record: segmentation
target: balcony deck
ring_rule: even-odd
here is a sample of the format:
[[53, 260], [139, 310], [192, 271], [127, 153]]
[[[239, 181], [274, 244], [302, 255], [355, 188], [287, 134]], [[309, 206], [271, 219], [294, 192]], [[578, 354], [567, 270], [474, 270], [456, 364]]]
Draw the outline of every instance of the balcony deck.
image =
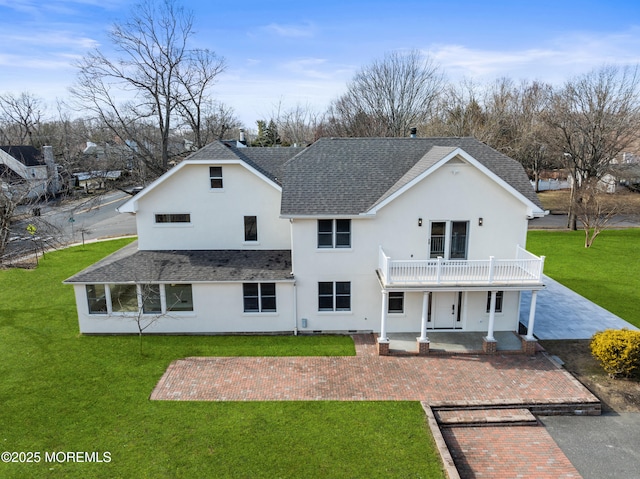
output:
[[544, 257], [538, 257], [518, 246], [515, 259], [496, 259], [492, 257], [486, 260], [446, 260], [442, 258], [423, 260], [393, 260], [386, 255], [381, 247], [379, 254], [379, 272], [382, 283], [386, 287], [435, 287], [458, 286], [514, 286], [541, 285], [544, 262]]

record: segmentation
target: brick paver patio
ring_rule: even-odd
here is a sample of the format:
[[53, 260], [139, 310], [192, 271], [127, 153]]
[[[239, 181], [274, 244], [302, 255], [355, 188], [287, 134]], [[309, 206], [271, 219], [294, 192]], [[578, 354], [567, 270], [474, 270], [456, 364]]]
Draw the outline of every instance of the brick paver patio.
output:
[[[391, 400], [421, 401], [433, 407], [450, 406], [469, 406], [599, 404], [598, 400], [571, 375], [543, 354], [533, 356], [513, 355], [463, 355], [428, 357], [408, 357], [378, 356], [371, 336], [355, 335], [357, 356], [345, 357], [195, 357], [173, 361], [151, 394], [151, 400], [225, 401]], [[443, 433], [462, 477], [580, 477], [543, 427], [514, 426], [510, 427], [486, 427], [444, 428]]]

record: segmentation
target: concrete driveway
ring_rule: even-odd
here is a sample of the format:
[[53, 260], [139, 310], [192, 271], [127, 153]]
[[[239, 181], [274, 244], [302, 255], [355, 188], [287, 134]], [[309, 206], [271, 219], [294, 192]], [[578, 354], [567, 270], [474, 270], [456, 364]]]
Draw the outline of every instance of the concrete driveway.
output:
[[[578, 294], [545, 275], [543, 281], [547, 288], [538, 293], [536, 304], [536, 313], [534, 329], [534, 335], [541, 340], [576, 339], [590, 339], [595, 333], [609, 328], [616, 329], [626, 328], [634, 330], [639, 329], [626, 321]], [[523, 292], [521, 301], [520, 322], [526, 326], [528, 322], [529, 307], [531, 298], [530, 292]]]
[[[640, 442], [640, 413], [608, 413], [598, 417], [552, 416], [540, 418], [549, 433], [574, 466], [585, 479], [622, 478], [637, 477], [640, 470], [640, 454], [636, 445]], [[590, 339], [595, 332], [609, 328], [618, 329], [625, 328], [637, 330], [635, 326], [590, 301], [550, 278], [545, 276], [544, 281], [546, 289], [538, 293], [534, 334], [538, 339], [545, 340], [572, 339]], [[526, 325], [531, 297], [530, 293], [522, 294], [520, 322]]]

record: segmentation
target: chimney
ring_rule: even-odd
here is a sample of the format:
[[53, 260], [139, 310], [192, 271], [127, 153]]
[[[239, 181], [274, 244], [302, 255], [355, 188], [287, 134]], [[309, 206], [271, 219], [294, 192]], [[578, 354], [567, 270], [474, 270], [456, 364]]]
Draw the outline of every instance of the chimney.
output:
[[416, 138], [417, 136], [417, 129], [416, 127], [412, 127], [411, 129], [410, 127], [410, 137], [412, 138]]
[[243, 128], [240, 128], [239, 131], [239, 141], [241, 144], [246, 146], [247, 142], [246, 144], [245, 132]]
[[58, 193], [59, 189], [59, 184], [57, 170], [53, 153], [53, 149], [52, 146], [43, 146], [43, 154], [47, 172], [48, 189], [50, 193], [54, 195]]

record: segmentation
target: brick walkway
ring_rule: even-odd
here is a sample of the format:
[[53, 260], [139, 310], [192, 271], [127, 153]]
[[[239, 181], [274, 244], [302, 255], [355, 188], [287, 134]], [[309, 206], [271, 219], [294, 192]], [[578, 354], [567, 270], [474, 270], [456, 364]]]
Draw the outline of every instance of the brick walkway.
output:
[[551, 437], [544, 427], [519, 426], [503, 427], [482, 426], [484, 427], [468, 427], [444, 428], [442, 433], [461, 477], [468, 478], [510, 479], [515, 478], [556, 479], [580, 478], [580, 475]]
[[[371, 336], [355, 335], [356, 357], [228, 357], [188, 358], [172, 362], [150, 396], [152, 400], [223, 401], [391, 400], [421, 401], [432, 406], [483, 406], [520, 405], [524, 406], [574, 404], [578, 403], [597, 404], [598, 400], [565, 370], [559, 367], [542, 353], [532, 357], [519, 355], [465, 355], [428, 357], [378, 357]], [[519, 427], [452, 428], [444, 430], [461, 477], [580, 477], [543, 427]], [[499, 475], [498, 471], [511, 471], [511, 475]], [[523, 475], [513, 475], [516, 466]], [[495, 469], [498, 463], [503, 463], [503, 469]], [[522, 450], [531, 452], [519, 456]]]

